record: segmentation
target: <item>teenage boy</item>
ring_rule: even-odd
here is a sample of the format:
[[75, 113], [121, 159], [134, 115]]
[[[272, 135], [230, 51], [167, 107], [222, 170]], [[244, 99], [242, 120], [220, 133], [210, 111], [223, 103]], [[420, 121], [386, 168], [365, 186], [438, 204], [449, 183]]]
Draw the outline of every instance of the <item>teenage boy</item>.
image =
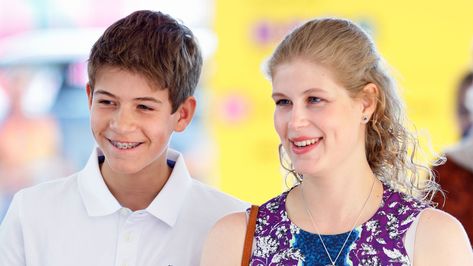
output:
[[105, 266], [198, 265], [203, 241], [210, 227], [221, 217], [231, 212], [245, 210], [247, 204], [215, 190], [190, 178], [181, 154], [168, 148], [169, 139], [174, 131], [183, 131], [192, 119], [196, 104], [193, 94], [199, 78], [202, 62], [201, 54], [192, 32], [186, 27], [171, 17], [160, 12], [137, 11], [111, 25], [92, 47], [88, 64], [89, 81], [86, 87], [91, 117], [91, 128], [98, 147], [93, 152], [85, 168], [72, 176], [25, 189], [16, 194], [0, 230], [0, 265], [56, 266], [95, 265]]

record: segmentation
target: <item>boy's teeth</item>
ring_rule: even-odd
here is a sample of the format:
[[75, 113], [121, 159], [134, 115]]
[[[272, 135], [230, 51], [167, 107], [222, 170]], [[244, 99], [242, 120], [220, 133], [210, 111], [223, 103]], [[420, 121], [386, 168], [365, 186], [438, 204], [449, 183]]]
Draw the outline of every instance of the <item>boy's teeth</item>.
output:
[[318, 141], [318, 137], [317, 139], [313, 139], [307, 140], [302, 141], [294, 142], [295, 145], [299, 147], [303, 147], [306, 146], [311, 145]]
[[139, 145], [139, 143], [130, 143], [120, 142], [112, 141], [112, 144], [116, 147], [120, 149], [130, 149], [135, 147]]

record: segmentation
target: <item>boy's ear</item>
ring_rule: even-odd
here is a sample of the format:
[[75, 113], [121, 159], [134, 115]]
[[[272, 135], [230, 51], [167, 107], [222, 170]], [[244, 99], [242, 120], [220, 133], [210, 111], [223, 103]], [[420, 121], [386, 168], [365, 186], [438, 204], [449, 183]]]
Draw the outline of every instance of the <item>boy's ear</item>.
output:
[[190, 96], [181, 104], [177, 111], [176, 111], [178, 116], [178, 120], [174, 130], [177, 132], [181, 132], [184, 131], [191, 121], [194, 115], [196, 107], [196, 100], [194, 96]]
[[369, 119], [375, 111], [377, 106], [379, 93], [379, 90], [376, 84], [372, 83], [369, 83], [363, 88], [361, 93], [362, 108], [363, 108], [362, 112], [364, 116], [368, 116]]
[[88, 102], [89, 110], [91, 109], [93, 92], [92, 91], [91, 87], [89, 83], [87, 83], [86, 86], [86, 91], [88, 99]]

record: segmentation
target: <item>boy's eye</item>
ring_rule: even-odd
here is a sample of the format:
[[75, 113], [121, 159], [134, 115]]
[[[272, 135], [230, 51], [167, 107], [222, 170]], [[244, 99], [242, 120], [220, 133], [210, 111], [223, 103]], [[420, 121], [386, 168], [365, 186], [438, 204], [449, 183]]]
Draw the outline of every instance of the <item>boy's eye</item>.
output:
[[113, 102], [109, 100], [107, 100], [101, 99], [103, 100], [98, 100], [98, 103], [104, 105], [109, 105], [113, 104]]
[[150, 110], [150, 111], [154, 110], [154, 109], [148, 106], [140, 104], [140, 105], [137, 106], [138, 109], [143, 110]]
[[289, 105], [291, 103], [290, 100], [285, 99], [281, 99], [276, 101], [276, 105], [280, 106]]

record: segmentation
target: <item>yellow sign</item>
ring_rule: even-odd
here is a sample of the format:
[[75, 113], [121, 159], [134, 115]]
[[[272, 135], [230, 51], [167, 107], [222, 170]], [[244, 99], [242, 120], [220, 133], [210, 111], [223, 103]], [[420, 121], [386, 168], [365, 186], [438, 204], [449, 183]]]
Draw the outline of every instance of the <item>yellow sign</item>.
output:
[[458, 77], [469, 67], [473, 34], [471, 19], [473, 1], [434, 2], [430, 1], [367, 1], [353, 0], [339, 1], [293, 0], [248, 0], [240, 1], [216, 0], [216, 14], [214, 28], [218, 37], [218, 47], [211, 68], [213, 69], [209, 84], [213, 94], [210, 124], [217, 143], [219, 184], [221, 189], [250, 202], [260, 204], [283, 191], [285, 187], [280, 171], [277, 150], [279, 140], [273, 128], [273, 107], [270, 82], [263, 76], [263, 63], [286, 33], [303, 21], [320, 16], [334, 16], [347, 18], [356, 21], [371, 33], [381, 53], [394, 69], [408, 107], [408, 114], [419, 130], [428, 129], [435, 148], [439, 151], [446, 145], [455, 141], [458, 133], [453, 114], [454, 92]]

